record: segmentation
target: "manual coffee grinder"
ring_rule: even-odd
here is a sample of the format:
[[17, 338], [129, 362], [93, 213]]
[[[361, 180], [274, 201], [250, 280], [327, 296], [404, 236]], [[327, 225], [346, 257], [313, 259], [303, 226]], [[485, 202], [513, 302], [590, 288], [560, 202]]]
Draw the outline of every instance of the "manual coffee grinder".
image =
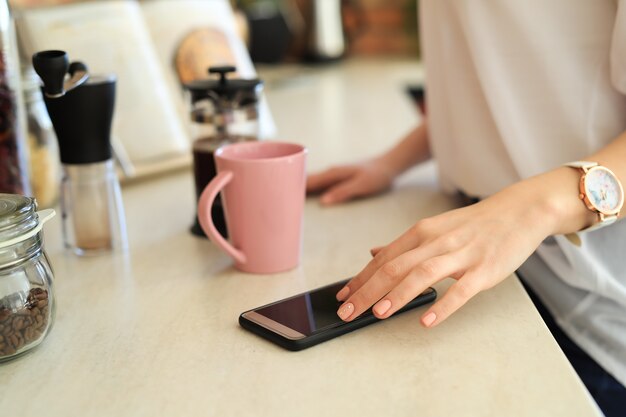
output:
[[[216, 174], [214, 152], [221, 146], [232, 143], [259, 140], [259, 100], [263, 85], [262, 81], [258, 79], [229, 78], [227, 75], [236, 71], [234, 66], [209, 67], [209, 74], [217, 74], [219, 78], [210, 78], [191, 82], [185, 85], [190, 94], [191, 107], [190, 111], [193, 137], [193, 165], [195, 181], [196, 202], [206, 186]], [[214, 224], [223, 237], [227, 237], [227, 227], [221, 200], [218, 196], [211, 209]], [[206, 237], [200, 226], [197, 217], [190, 230], [194, 235]]]
[[80, 255], [94, 254], [127, 248], [127, 236], [120, 189], [112, 158], [111, 140], [111, 125], [114, 111], [116, 80], [114, 75], [90, 76], [85, 65], [79, 62], [70, 63], [65, 51], [51, 50], [39, 52], [33, 55], [33, 66], [43, 83], [42, 90], [46, 106], [58, 140], [63, 172], [61, 190], [61, 206], [65, 246]]

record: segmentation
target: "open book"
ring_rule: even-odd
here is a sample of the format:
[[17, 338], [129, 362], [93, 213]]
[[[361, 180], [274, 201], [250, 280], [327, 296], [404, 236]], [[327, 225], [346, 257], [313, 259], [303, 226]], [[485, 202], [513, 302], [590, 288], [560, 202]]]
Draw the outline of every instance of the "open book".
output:
[[[237, 34], [233, 12], [228, 0], [152, 0], [139, 2], [134, 0], [112, 0], [110, 1], [86, 2], [50, 7], [20, 10], [16, 15], [18, 32], [28, 55], [40, 50], [59, 49], [67, 51], [71, 60], [81, 61], [87, 64], [92, 74], [115, 73], [118, 78], [116, 107], [113, 124], [113, 145], [115, 154], [126, 177], [137, 177], [186, 165], [191, 159], [190, 120], [182, 86], [175, 65], [177, 52], [181, 43], [189, 33], [203, 29], [211, 30], [220, 35], [204, 46], [204, 52], [217, 51], [213, 55], [221, 62], [211, 62], [212, 66], [229, 64], [237, 67], [238, 76], [245, 78], [256, 78], [255, 70], [243, 42]], [[260, 126], [262, 139], [274, 136], [275, 129], [266, 101], [262, 100], [260, 107]], [[205, 71], [203, 77], [209, 77]]]

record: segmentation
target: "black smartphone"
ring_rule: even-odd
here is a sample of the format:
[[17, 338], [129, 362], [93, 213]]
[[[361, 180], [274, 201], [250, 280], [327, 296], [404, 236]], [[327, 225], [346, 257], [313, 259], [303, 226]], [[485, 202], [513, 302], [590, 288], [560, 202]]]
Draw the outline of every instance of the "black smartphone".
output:
[[[338, 317], [336, 312], [341, 304], [335, 297], [337, 293], [349, 280], [344, 280], [244, 312], [239, 316], [239, 324], [244, 328], [282, 347], [292, 351], [298, 351], [360, 328], [381, 320], [374, 316], [370, 309], [351, 322], [344, 322]], [[433, 288], [429, 288], [396, 313], [400, 313], [436, 300], [437, 293]]]

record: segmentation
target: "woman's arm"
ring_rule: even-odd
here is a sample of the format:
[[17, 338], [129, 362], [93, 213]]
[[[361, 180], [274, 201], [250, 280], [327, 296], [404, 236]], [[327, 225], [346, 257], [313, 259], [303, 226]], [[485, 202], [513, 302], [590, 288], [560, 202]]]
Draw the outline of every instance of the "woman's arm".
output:
[[[543, 174], [521, 181], [474, 205], [450, 211], [434, 217], [421, 220], [393, 242], [381, 249], [361, 272], [337, 294], [337, 299], [344, 301], [337, 314], [346, 321], [351, 321], [375, 303], [373, 310], [378, 318], [387, 318], [428, 287], [445, 278], [451, 277], [457, 280], [449, 289], [421, 318], [422, 325], [429, 327], [439, 324], [479, 292], [494, 286], [509, 276], [529, 257], [545, 238], [551, 235], [576, 232], [596, 222], [598, 217], [586, 207], [578, 197], [579, 171], [568, 167], [560, 167]], [[609, 145], [584, 159], [596, 162], [611, 169], [622, 181], [626, 181], [626, 132]]]
[[430, 158], [430, 150], [426, 123], [422, 123], [408, 134], [386, 153], [375, 158], [361, 163], [334, 167], [317, 174], [310, 175], [307, 180], [307, 192], [314, 193], [323, 192], [320, 200], [322, 204], [330, 205], [342, 202], [358, 197], [363, 197], [381, 192], [389, 188], [396, 177], [411, 167]]

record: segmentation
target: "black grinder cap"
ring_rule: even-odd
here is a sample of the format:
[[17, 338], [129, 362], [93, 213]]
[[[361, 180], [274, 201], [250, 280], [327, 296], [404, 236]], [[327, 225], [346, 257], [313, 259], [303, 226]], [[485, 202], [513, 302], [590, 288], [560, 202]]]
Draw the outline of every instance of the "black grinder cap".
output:
[[262, 87], [263, 83], [260, 79], [249, 79], [227, 78], [227, 74], [237, 71], [235, 66], [213, 66], [208, 69], [209, 74], [219, 74], [219, 79], [210, 79], [196, 80], [184, 85], [191, 93], [191, 98], [192, 102], [208, 98], [217, 98], [228, 100], [243, 100], [247, 102], [239, 103], [243, 105], [258, 101], [257, 95]]
[[58, 139], [61, 162], [65, 164], [85, 164], [106, 161], [112, 157], [110, 137], [115, 100], [116, 77], [112, 75], [93, 76], [85, 83], [65, 93], [62, 97], [50, 98], [44, 95], [44, 100]]

